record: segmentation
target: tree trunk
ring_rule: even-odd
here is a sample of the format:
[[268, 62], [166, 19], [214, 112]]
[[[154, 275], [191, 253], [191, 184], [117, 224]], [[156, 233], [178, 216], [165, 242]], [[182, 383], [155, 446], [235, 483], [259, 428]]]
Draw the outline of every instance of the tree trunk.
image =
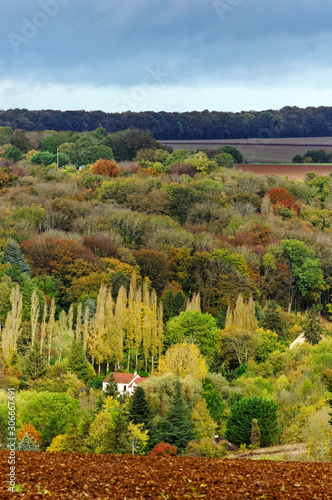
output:
[[154, 357], [152, 354], [152, 362], [151, 360], [152, 363], [151, 367], [151, 371], [153, 374], [154, 366]]
[[147, 353], [145, 356], [145, 370], [147, 373]]
[[127, 369], [129, 372], [130, 366], [130, 353], [128, 353], [128, 358]]
[[135, 371], [137, 372], [138, 361], [138, 357], [137, 350], [135, 352]]
[[109, 362], [107, 362], [106, 376], [108, 374], [109, 370]]

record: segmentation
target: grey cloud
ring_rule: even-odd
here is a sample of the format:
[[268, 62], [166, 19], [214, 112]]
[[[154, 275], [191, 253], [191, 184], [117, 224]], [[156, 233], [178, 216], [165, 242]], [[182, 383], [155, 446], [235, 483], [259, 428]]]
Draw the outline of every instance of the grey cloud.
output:
[[[1, 17], [0, 22], [1, 48], [0, 74], [8, 78], [23, 78], [70, 83], [87, 83], [97, 85], [115, 84], [123, 86], [140, 85], [149, 65], [158, 65], [168, 72], [167, 85], [194, 83], [202, 81], [219, 82], [242, 78], [256, 79], [258, 71], [266, 71], [271, 79], [280, 71], [291, 70], [294, 61], [303, 61], [303, 65], [318, 64], [330, 66], [330, 25], [332, 6], [329, 0], [239, 0], [236, 5], [229, 0], [129, 0], [38, 0], [18, 0], [8, 5], [8, 0], [0, 0]], [[59, 12], [48, 20], [45, 26], [36, 29], [35, 35], [18, 45], [15, 50], [8, 36], [11, 32], [22, 37], [23, 17], [33, 23], [34, 16], [41, 10], [41, 1], [58, 2]], [[229, 8], [222, 15], [220, 6], [227, 4]]]

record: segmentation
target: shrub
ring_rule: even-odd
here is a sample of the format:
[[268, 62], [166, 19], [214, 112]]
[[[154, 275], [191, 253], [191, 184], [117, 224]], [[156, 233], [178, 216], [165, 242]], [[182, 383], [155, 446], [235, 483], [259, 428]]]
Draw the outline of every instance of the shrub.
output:
[[227, 420], [226, 429], [226, 439], [237, 445], [243, 444], [250, 445], [251, 441], [252, 420], [257, 418], [261, 436], [260, 442], [262, 447], [270, 446], [278, 442], [280, 430], [278, 420], [278, 404], [273, 401], [260, 398], [254, 397], [252, 398], [242, 398], [231, 407], [231, 414]]
[[36, 444], [40, 446], [41, 448], [41, 438], [40, 433], [36, 430], [34, 426], [29, 423], [24, 423], [24, 424], [21, 429], [22, 430], [17, 431], [17, 438], [20, 444], [23, 440], [26, 434], [28, 434], [28, 438], [33, 438]]
[[99, 159], [92, 165], [91, 172], [96, 175], [103, 175], [109, 177], [116, 177], [120, 174], [120, 170], [119, 168], [114, 160], [100, 159]]
[[149, 456], [175, 456], [177, 453], [177, 447], [173, 446], [168, 443], [161, 442], [161, 443], [156, 444], [153, 449], [149, 452]]
[[187, 446], [185, 451], [185, 455], [192, 457], [205, 457], [212, 458], [225, 457], [227, 454], [226, 443], [222, 443], [218, 445], [217, 443], [213, 441], [209, 438], [204, 438], [199, 441], [193, 441], [189, 442]]

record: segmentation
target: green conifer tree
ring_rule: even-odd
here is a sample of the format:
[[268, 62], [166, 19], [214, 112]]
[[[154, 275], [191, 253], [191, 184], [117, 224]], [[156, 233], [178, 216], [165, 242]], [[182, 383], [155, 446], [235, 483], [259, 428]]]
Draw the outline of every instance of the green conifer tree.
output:
[[302, 322], [302, 327], [304, 332], [305, 340], [312, 345], [318, 344], [322, 337], [325, 332], [325, 330], [321, 323], [317, 310], [314, 307], [307, 312]]
[[33, 346], [29, 351], [27, 355], [24, 360], [23, 371], [23, 375], [26, 380], [30, 379], [35, 380], [43, 377], [46, 372], [47, 365], [47, 361], [43, 353], [40, 352], [40, 347], [38, 342], [35, 342]]
[[3, 263], [10, 263], [11, 265], [15, 265], [19, 268], [21, 272], [28, 274], [30, 276], [31, 272], [31, 268], [26, 262], [22, 252], [16, 241], [10, 238], [7, 243], [4, 249]]
[[162, 423], [162, 440], [166, 443], [168, 443], [176, 447], [179, 451], [184, 451], [189, 441], [195, 439], [196, 435], [194, 423], [190, 419], [189, 411], [187, 406], [184, 401], [182, 394], [180, 381], [178, 379], [175, 383], [174, 392], [170, 408], [165, 418]]
[[26, 451], [39, 451], [39, 446], [36, 442], [33, 437], [29, 437], [28, 433], [26, 433], [23, 439], [20, 444], [17, 445], [17, 450]]
[[109, 377], [108, 383], [106, 386], [106, 390], [104, 391], [105, 395], [106, 396], [110, 396], [114, 398], [116, 398], [119, 396], [118, 387], [118, 386], [114, 378], [114, 374], [112, 372]]
[[241, 444], [245, 444], [249, 446], [251, 442], [252, 420], [257, 418], [261, 436], [260, 443], [262, 447], [270, 446], [278, 442], [280, 430], [278, 420], [278, 403], [273, 401], [255, 397], [251, 398], [242, 398], [231, 407], [231, 413], [226, 424], [226, 432], [225, 437], [230, 441], [238, 446]]
[[83, 343], [79, 340], [74, 339], [71, 347], [69, 356], [68, 361], [70, 371], [76, 374], [78, 378], [82, 380], [87, 383], [95, 376], [93, 368], [87, 359], [84, 350]]
[[129, 413], [129, 419], [135, 424], [144, 424], [143, 429], [146, 430], [150, 429], [151, 425], [151, 421], [152, 415], [151, 410], [146, 397], [143, 387], [137, 386], [135, 389], [131, 402]]

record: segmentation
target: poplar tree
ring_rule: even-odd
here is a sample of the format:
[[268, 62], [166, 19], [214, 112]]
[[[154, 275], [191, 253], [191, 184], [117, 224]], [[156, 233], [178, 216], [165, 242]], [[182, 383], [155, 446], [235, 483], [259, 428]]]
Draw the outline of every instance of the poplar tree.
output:
[[258, 328], [258, 324], [257, 319], [255, 315], [255, 303], [253, 299], [252, 294], [249, 298], [248, 302], [244, 302], [243, 295], [239, 293], [236, 303], [235, 308], [228, 307], [226, 316], [225, 327], [229, 326], [234, 325], [236, 329], [244, 331], [256, 331]]
[[31, 313], [30, 317], [31, 325], [31, 344], [33, 347], [35, 340], [37, 328], [40, 310], [39, 302], [38, 297], [36, 290], [33, 290], [31, 297]]
[[128, 301], [128, 320], [127, 324], [126, 333], [125, 346], [127, 350], [127, 369], [129, 372], [130, 366], [130, 350], [134, 347], [135, 343], [134, 341], [135, 337], [136, 323], [136, 300], [137, 292], [136, 273], [133, 273], [131, 277], [129, 292]]
[[76, 339], [82, 341], [82, 303], [80, 302], [77, 307], [76, 323], [75, 334]]
[[135, 371], [137, 371], [138, 361], [138, 355], [139, 351], [142, 341], [142, 320], [143, 316], [142, 297], [142, 292], [140, 287], [138, 287], [137, 290], [135, 302], [135, 317], [134, 338], [135, 360]]
[[117, 361], [118, 369], [120, 366], [120, 361], [123, 356], [123, 346], [124, 342], [125, 328], [127, 321], [127, 313], [126, 309], [127, 305], [127, 295], [126, 288], [122, 285], [119, 290], [115, 306], [115, 324], [114, 347], [114, 357]]
[[61, 361], [63, 349], [66, 343], [72, 335], [72, 331], [68, 324], [68, 318], [66, 313], [63, 309], [60, 313], [58, 321], [55, 322], [54, 329], [54, 343], [56, 347], [57, 354], [59, 362]]
[[15, 285], [17, 286], [12, 290], [10, 297], [11, 306], [12, 308], [10, 314], [12, 318], [11, 320], [12, 324], [13, 338], [13, 342], [14, 352], [18, 351], [17, 350], [17, 340], [21, 333], [22, 313], [22, 305], [23, 307], [22, 295], [20, 291], [19, 285]]
[[21, 333], [22, 313], [22, 295], [18, 284], [16, 287], [12, 289], [10, 296], [11, 309], [8, 313], [6, 318], [5, 325], [2, 332], [2, 348], [3, 354], [5, 361], [9, 364], [13, 356], [17, 351], [17, 341]]
[[110, 362], [114, 361], [114, 357], [113, 353], [114, 347], [115, 325], [115, 321], [114, 310], [115, 306], [112, 294], [111, 288], [109, 288], [106, 299], [106, 305], [105, 303], [106, 313], [106, 336], [105, 341], [106, 347], [106, 351], [105, 355], [107, 363], [107, 373], [109, 370], [109, 366]]
[[84, 351], [85, 353], [87, 350], [89, 333], [89, 325], [90, 311], [89, 306], [86, 306], [84, 314], [83, 325], [83, 339], [82, 339]]
[[187, 302], [186, 311], [191, 310], [201, 312], [201, 303], [200, 294], [198, 293], [193, 295], [191, 300], [188, 298]]
[[142, 330], [142, 337], [143, 351], [145, 359], [145, 371], [147, 371], [147, 363], [148, 355], [150, 351], [151, 347], [151, 319], [150, 296], [149, 292], [147, 279], [145, 277], [143, 285], [143, 307]]
[[54, 332], [55, 318], [56, 307], [54, 298], [52, 298], [49, 315], [49, 318], [46, 329], [47, 335], [47, 339], [48, 359], [48, 364], [50, 364], [51, 354], [53, 336]]
[[40, 353], [42, 353], [43, 352], [44, 344], [46, 336], [46, 322], [47, 318], [48, 310], [47, 304], [45, 302], [44, 307], [43, 316], [42, 321], [40, 335]]
[[107, 293], [107, 288], [105, 284], [102, 284], [99, 291], [97, 302], [96, 312], [93, 319], [91, 323], [90, 333], [88, 339], [89, 351], [92, 358], [92, 363], [94, 366], [95, 360], [99, 366], [98, 367], [98, 375], [100, 372], [100, 364], [104, 361], [105, 357], [105, 339], [106, 329], [105, 318], [106, 320], [105, 308]]

